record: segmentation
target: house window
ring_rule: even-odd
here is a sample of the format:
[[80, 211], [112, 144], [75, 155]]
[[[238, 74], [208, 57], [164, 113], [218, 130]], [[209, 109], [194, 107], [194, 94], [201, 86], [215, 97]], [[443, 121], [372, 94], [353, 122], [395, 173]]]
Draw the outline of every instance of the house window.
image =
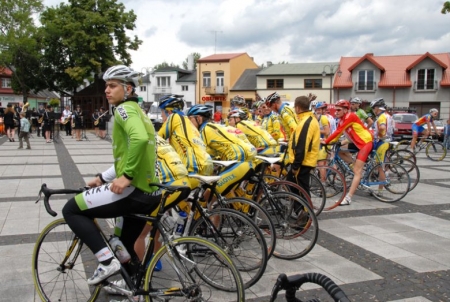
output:
[[145, 86], [140, 86], [140, 91], [142, 92], [146, 92], [146, 88], [148, 87]]
[[435, 78], [435, 70], [433, 69], [419, 69], [417, 75], [417, 89], [419, 90], [436, 89], [434, 88]]
[[224, 72], [216, 72], [216, 86], [221, 87], [225, 86], [224, 85]]
[[188, 85], [183, 85], [181, 86], [182, 90], [183, 91], [188, 91]]
[[284, 86], [284, 80], [282, 79], [267, 79], [267, 88], [283, 88]]
[[11, 88], [11, 79], [9, 78], [2, 78], [2, 88]]
[[374, 70], [360, 70], [358, 73], [358, 90], [374, 90], [375, 87], [374, 82]]
[[203, 75], [203, 87], [210, 87], [211, 85], [211, 73], [209, 72], [204, 72]]
[[157, 77], [157, 87], [170, 87], [170, 77]]
[[322, 79], [305, 79], [304, 82], [304, 88], [322, 88]]

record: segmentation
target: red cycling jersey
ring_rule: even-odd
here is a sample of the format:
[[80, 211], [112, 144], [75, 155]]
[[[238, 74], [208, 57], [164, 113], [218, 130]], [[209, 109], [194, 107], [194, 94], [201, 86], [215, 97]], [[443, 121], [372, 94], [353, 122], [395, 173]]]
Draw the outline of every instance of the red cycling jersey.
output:
[[327, 144], [338, 139], [342, 132], [345, 132], [345, 136], [353, 142], [358, 149], [362, 149], [366, 144], [373, 141], [372, 135], [362, 123], [358, 116], [355, 113], [349, 112], [341, 118], [338, 123], [337, 128], [325, 141], [326, 145]]

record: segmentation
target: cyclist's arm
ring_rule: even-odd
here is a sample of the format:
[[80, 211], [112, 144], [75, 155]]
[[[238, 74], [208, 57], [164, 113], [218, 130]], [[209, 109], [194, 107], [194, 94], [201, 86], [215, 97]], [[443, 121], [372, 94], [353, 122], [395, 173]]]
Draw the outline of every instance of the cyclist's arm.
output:
[[367, 117], [366, 121], [367, 125], [367, 128], [370, 128], [373, 124], [374, 123], [372, 119], [373, 118]]

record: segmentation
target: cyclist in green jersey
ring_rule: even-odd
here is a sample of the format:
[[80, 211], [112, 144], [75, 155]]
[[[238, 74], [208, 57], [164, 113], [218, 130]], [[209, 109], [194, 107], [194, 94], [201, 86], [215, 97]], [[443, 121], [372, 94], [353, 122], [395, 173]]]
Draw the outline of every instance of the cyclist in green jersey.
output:
[[350, 100], [351, 108], [351, 112], [357, 113], [356, 114], [363, 124], [365, 124], [368, 129], [373, 125], [373, 121], [371, 117], [368, 116], [366, 112], [362, 109], [361, 110], [360, 106], [362, 102], [359, 97], [355, 97]]
[[[114, 113], [113, 146], [114, 165], [105, 172], [97, 174], [87, 185], [92, 188], [69, 199], [62, 211], [64, 218], [71, 229], [91, 250], [95, 255], [100, 263], [92, 276], [86, 281], [90, 285], [97, 284], [120, 270], [120, 264], [111, 250], [107, 246], [94, 223], [94, 218], [113, 218], [135, 213], [149, 214], [159, 205], [161, 198], [161, 191], [156, 187], [149, 187], [148, 183], [159, 183], [159, 171], [156, 160], [156, 152], [155, 131], [151, 122], [138, 105], [138, 98], [134, 93], [139, 84], [140, 74], [123, 65], [118, 65], [108, 69], [102, 76], [106, 83], [105, 93], [108, 103], [117, 107]], [[139, 261], [133, 247], [146, 222], [127, 217], [123, 221], [123, 225], [120, 237], [131, 256], [131, 261], [124, 266], [132, 273], [133, 264]]]

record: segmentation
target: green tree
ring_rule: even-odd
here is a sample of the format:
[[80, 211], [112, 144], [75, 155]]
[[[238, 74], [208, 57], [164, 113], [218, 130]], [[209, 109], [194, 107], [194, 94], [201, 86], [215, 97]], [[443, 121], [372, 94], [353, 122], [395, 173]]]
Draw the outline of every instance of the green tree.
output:
[[450, 13], [450, 1], [446, 1], [445, 3], [444, 1], [443, 7], [441, 11], [442, 14], [445, 14]]
[[[193, 55], [194, 61], [194, 69], [196, 68], [197, 62], [201, 57], [201, 54], [197, 52], [194, 52], [189, 55]], [[189, 56], [183, 61], [182, 65], [183, 69], [185, 69], [187, 70], [189, 66], [188, 65], [188, 60]]]
[[174, 67], [179, 68], [179, 65], [172, 63], [174, 62], [170, 63], [170, 64], [165, 61], [161, 63], [154, 66], [153, 69], [154, 70], [156, 70], [169, 67]]
[[67, 95], [75, 92], [85, 79], [93, 81], [94, 77], [111, 66], [119, 63], [130, 65], [132, 61], [128, 50], [137, 50], [142, 41], [135, 36], [129, 37], [127, 33], [135, 28], [136, 16], [133, 11], [126, 12], [124, 5], [116, 0], [68, 0], [69, 3], [62, 3], [58, 6], [47, 8], [42, 14], [40, 19], [42, 26], [41, 30], [42, 36], [41, 45], [43, 45], [43, 64], [42, 71], [47, 76], [46, 81], [52, 83], [53, 89]]
[[39, 65], [40, 51], [37, 40], [37, 30], [32, 17], [43, 10], [42, 0], [18, 0], [14, 1], [4, 1], [0, 7], [0, 66], [5, 66], [13, 71], [12, 86], [14, 92], [23, 94], [23, 101], [26, 102], [29, 90], [40, 90], [45, 88], [45, 84], [41, 81], [41, 77], [35, 72], [39, 70]]

